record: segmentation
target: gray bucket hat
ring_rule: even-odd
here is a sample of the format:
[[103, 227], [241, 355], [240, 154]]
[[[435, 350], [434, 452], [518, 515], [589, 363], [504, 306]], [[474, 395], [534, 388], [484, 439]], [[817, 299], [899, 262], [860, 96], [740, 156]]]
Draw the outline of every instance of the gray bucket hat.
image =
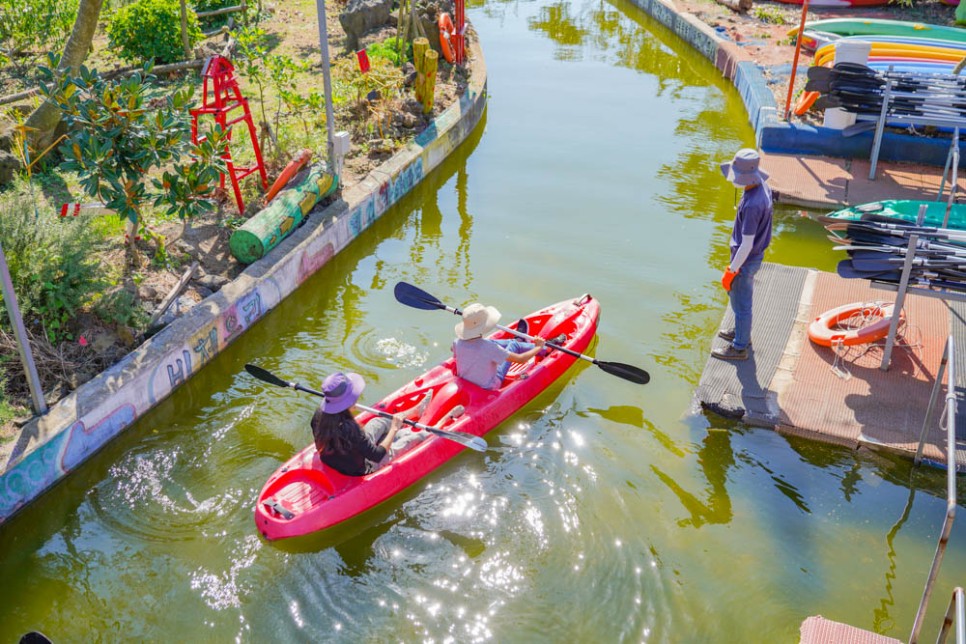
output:
[[729, 162], [724, 162], [720, 164], [721, 171], [727, 180], [737, 186], [743, 187], [762, 183], [768, 179], [769, 175], [760, 169], [760, 156], [756, 149], [744, 148], [735, 153], [734, 158]]

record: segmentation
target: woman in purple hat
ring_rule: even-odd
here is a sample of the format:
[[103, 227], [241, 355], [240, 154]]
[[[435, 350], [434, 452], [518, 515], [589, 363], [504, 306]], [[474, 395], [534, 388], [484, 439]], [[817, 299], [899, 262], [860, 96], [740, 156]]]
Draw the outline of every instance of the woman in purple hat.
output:
[[[363, 476], [377, 469], [390, 450], [393, 441], [403, 422], [404, 414], [395, 414], [391, 420], [381, 417], [372, 418], [363, 429], [350, 412], [351, 407], [355, 404], [365, 387], [364, 379], [359, 374], [335, 372], [323, 380], [322, 391], [325, 397], [312, 417], [311, 424], [315, 443], [323, 463], [345, 475], [354, 476]], [[429, 395], [417, 407], [417, 413], [421, 415], [429, 401]]]

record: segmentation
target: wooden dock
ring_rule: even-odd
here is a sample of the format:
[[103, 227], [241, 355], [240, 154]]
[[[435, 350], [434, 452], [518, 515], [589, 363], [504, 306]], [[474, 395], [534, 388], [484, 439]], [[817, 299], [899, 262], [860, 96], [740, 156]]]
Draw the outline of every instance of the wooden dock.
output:
[[[813, 344], [807, 337], [807, 324], [826, 310], [853, 302], [894, 301], [895, 293], [871, 287], [867, 280], [843, 279], [831, 273], [765, 263], [756, 279], [751, 355], [747, 361], [731, 362], [709, 358], [695, 395], [701, 408], [754, 425], [772, 428], [781, 433], [857, 449], [864, 447], [914, 457], [934, 384], [948, 336], [963, 337], [957, 357], [957, 391], [962, 401], [966, 396], [966, 307], [910, 293], [904, 303], [905, 322], [887, 371], [880, 370], [885, 342], [834, 349]], [[939, 427], [940, 410], [926, 435], [924, 458], [936, 464], [946, 465], [945, 433]], [[966, 441], [960, 440], [955, 457], [958, 468], [966, 470]], [[960, 403], [964, 412], [959, 414], [958, 437], [966, 437], [966, 404]], [[721, 328], [733, 326], [733, 315], [727, 306]], [[725, 341], [715, 337], [709, 349]], [[936, 404], [943, 405], [945, 387]]]

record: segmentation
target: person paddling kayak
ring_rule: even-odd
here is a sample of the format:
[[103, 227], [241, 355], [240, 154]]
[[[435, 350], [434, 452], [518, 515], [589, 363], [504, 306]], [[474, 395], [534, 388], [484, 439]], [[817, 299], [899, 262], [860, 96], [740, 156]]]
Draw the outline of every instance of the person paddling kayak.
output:
[[[312, 417], [311, 425], [316, 448], [323, 463], [347, 476], [363, 476], [379, 468], [386, 461], [397, 433], [403, 425], [405, 414], [395, 414], [391, 420], [380, 416], [372, 419], [362, 429], [349, 410], [357, 401], [365, 387], [365, 380], [358, 374], [337, 372], [327, 376], [322, 385], [323, 400]], [[419, 419], [431, 402], [431, 394], [425, 397], [416, 407], [412, 419]]]
[[[493, 330], [499, 321], [501, 315], [497, 308], [474, 302], [462, 311], [462, 320], [455, 327], [456, 339], [452, 346], [458, 376], [483, 388], [492, 390], [499, 389], [511, 363], [523, 364], [543, 351], [546, 339], [535, 337], [533, 343], [513, 339], [491, 340], [482, 337]], [[565, 341], [566, 337], [553, 339], [555, 343]]]

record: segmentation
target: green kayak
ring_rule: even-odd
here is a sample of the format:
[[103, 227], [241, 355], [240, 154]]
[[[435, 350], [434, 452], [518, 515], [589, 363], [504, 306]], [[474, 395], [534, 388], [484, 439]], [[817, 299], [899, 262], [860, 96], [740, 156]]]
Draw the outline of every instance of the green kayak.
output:
[[[885, 200], [859, 205], [829, 213], [828, 217], [846, 220], [860, 220], [865, 215], [878, 215], [902, 219], [914, 223], [917, 219], [920, 205], [927, 205], [927, 213], [922, 225], [930, 227], [942, 227], [947, 205], [946, 202], [907, 200]], [[953, 204], [947, 228], [961, 230], [966, 230], [966, 204]]]
[[886, 35], [916, 37], [925, 37], [952, 42], [966, 42], [966, 29], [954, 27], [904, 21], [866, 18], [838, 18], [805, 22], [805, 29], [809, 30], [846, 36], [861, 36]]

